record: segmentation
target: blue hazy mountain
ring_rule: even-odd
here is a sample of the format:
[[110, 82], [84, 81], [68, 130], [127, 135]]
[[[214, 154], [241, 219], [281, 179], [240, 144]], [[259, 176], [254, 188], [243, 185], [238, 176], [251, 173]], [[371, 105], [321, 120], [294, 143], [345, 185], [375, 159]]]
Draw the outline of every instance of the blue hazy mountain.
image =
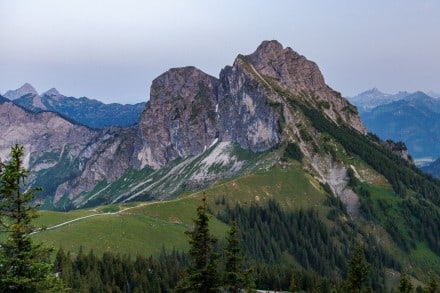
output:
[[[415, 160], [427, 157], [434, 158], [440, 157], [440, 100], [433, 98], [422, 92], [408, 93], [400, 92], [397, 101], [395, 95], [390, 95], [380, 98], [376, 95], [376, 101], [380, 100], [384, 103], [365, 111], [360, 111], [361, 118], [364, 123], [370, 132], [374, 133], [382, 139], [391, 139], [395, 141], [403, 141], [406, 145], [411, 155]], [[361, 99], [350, 99], [354, 103], [359, 102]]]
[[123, 105], [117, 103], [105, 104], [99, 101], [85, 97], [78, 98], [65, 96], [61, 94], [54, 88], [51, 89], [39, 95], [36, 91], [30, 84], [26, 83], [23, 86], [16, 90], [6, 92], [4, 96], [20, 106], [33, 112], [50, 111], [58, 113], [67, 118], [84, 125], [94, 128], [102, 128], [106, 126], [121, 126], [119, 127], [129, 126], [137, 123], [142, 112], [145, 108], [146, 103], [128, 104]]

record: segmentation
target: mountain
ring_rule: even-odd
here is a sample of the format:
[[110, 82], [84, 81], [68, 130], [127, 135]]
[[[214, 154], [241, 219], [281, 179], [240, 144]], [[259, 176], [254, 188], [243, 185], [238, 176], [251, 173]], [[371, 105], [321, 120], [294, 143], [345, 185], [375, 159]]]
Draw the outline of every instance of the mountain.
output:
[[[47, 208], [62, 210], [84, 208], [70, 213], [46, 212], [42, 221], [51, 228], [38, 234], [39, 239], [74, 250], [81, 244], [99, 251], [145, 252], [159, 254], [160, 247], [171, 244], [180, 249], [187, 248], [183, 232], [190, 224], [196, 207], [203, 195], [207, 195], [216, 235], [221, 235], [234, 218], [243, 232], [244, 252], [256, 266], [260, 285], [280, 277], [279, 287], [285, 288], [294, 267], [308, 276], [315, 274], [328, 278], [325, 292], [331, 290], [331, 280], [347, 277], [346, 261], [357, 241], [364, 243], [366, 259], [372, 267], [369, 282], [375, 292], [389, 291], [399, 273], [409, 270], [412, 277], [423, 283], [430, 273], [440, 274], [440, 182], [422, 173], [407, 156], [405, 144], [384, 141], [368, 133], [358, 114], [356, 107], [327, 85], [317, 65], [303, 56], [275, 41], [265, 41], [251, 54], [237, 56], [232, 65], [222, 69], [217, 79], [194, 67], [173, 68], [157, 77], [151, 85], [150, 99], [135, 126], [121, 128], [113, 127], [97, 130], [74, 124], [51, 112], [33, 113], [6, 101], [0, 105], [3, 135], [0, 139], [3, 159], [11, 143], [26, 144], [27, 165], [31, 168], [31, 186], [43, 185], [46, 191], [41, 198]], [[46, 128], [64, 124], [64, 131], [42, 134]], [[405, 102], [417, 103], [419, 97], [414, 97]], [[40, 142], [40, 147], [35, 147], [33, 141]]]
[[433, 176], [437, 178], [440, 178], [440, 159], [436, 159], [436, 160], [430, 163], [429, 165], [421, 167], [421, 171], [422, 170], [427, 173], [432, 175]]
[[432, 98], [422, 92], [415, 92], [404, 97], [403, 99], [376, 107], [367, 112], [361, 112], [361, 117], [369, 131], [375, 133], [382, 139], [391, 139], [397, 141], [403, 141], [406, 145], [412, 157], [417, 160], [425, 158], [440, 158], [440, 100]]
[[115, 103], [105, 104], [99, 101], [83, 97], [79, 98], [67, 97], [61, 94], [54, 88], [51, 89], [39, 95], [36, 91], [30, 84], [27, 83], [18, 89], [13, 91], [9, 91], [4, 95], [15, 103], [33, 112], [50, 111], [58, 113], [67, 118], [92, 128], [102, 129], [107, 126], [116, 126], [123, 127], [130, 126], [137, 123], [140, 115], [145, 107], [145, 103], [139, 103], [132, 105], [128, 104], [124, 105]]
[[[239, 55], [232, 66], [227, 66], [221, 71], [219, 80], [193, 67], [172, 69], [153, 80], [150, 100], [140, 118], [139, 124], [128, 128], [110, 128], [99, 131], [89, 131], [94, 135], [81, 141], [82, 149], [75, 148], [75, 154], [63, 156], [63, 151], [74, 148], [67, 143], [62, 143], [46, 151], [45, 157], [60, 158], [56, 165], [47, 164], [47, 168], [33, 169], [36, 180], [32, 183], [46, 186], [46, 207], [71, 208], [93, 203], [132, 200], [140, 198], [170, 198], [184, 191], [205, 186], [221, 178], [235, 176], [247, 170], [246, 158], [250, 160], [259, 154], [280, 146], [286, 141], [297, 141], [310, 160], [312, 169], [318, 169], [323, 181], [341, 183], [333, 175], [320, 169], [328, 168], [343, 173], [346, 167], [334, 165], [329, 161], [318, 159], [314, 150], [319, 143], [306, 134], [310, 127], [297, 107], [292, 105], [292, 101], [299, 100], [304, 104], [317, 109], [326, 117], [335, 123], [346, 125], [365, 135], [366, 131], [357, 114], [356, 109], [337, 93], [327, 86], [316, 64], [277, 42], [272, 41], [262, 43], [254, 53], [246, 56]], [[14, 126], [8, 129], [15, 142], [28, 146], [28, 155], [39, 163], [42, 150], [35, 148], [25, 138], [37, 132], [28, 121], [18, 119]], [[130, 188], [124, 184], [111, 197], [104, 190], [112, 190], [121, 176], [130, 176], [140, 180], [150, 173], [148, 180], [139, 182], [134, 180]], [[37, 113], [33, 115], [26, 112], [26, 118], [30, 120], [52, 114]], [[265, 168], [273, 165], [277, 159], [273, 155], [271, 160], [264, 163]], [[42, 97], [52, 94], [54, 100], [61, 96], [53, 90]], [[3, 155], [7, 152], [10, 141], [4, 141]], [[54, 174], [63, 174], [57, 181], [49, 177]], [[60, 170], [64, 166], [70, 166], [74, 162], [76, 167]], [[311, 141], [304, 143], [301, 134]], [[208, 150], [213, 156], [206, 157]], [[189, 172], [175, 172], [184, 169]], [[152, 179], [162, 178], [157, 182]]]
[[32, 96], [38, 96], [38, 94], [34, 87], [28, 83], [26, 83], [19, 88], [15, 90], [10, 90], [5, 93], [4, 96], [5, 97], [10, 100], [14, 100], [27, 95]]
[[440, 98], [440, 93], [435, 92], [433, 91], [429, 91], [427, 94], [432, 97], [435, 98]]
[[26, 150], [26, 155], [24, 159], [24, 165], [32, 170], [29, 177], [30, 182], [45, 188], [46, 194], [52, 195], [59, 184], [76, 174], [79, 170], [80, 166], [87, 159], [87, 155], [81, 158], [77, 157], [88, 145], [92, 141], [98, 136], [99, 133], [84, 126], [75, 124], [61, 117], [55, 113], [49, 112], [34, 113], [18, 106], [8, 100], [4, 100], [0, 105], [0, 130], [3, 135], [0, 140], [0, 158], [6, 159], [12, 145], [17, 144], [23, 145]]
[[9, 101], [8, 99], [0, 95], [0, 104], [2, 104]]
[[384, 93], [376, 88], [371, 89], [347, 99], [352, 103], [358, 108], [361, 113], [370, 111], [378, 106], [388, 104], [392, 102], [397, 101], [403, 99], [409, 95], [410, 93], [403, 91], [396, 94], [390, 94]]
[[[365, 129], [352, 106], [336, 92], [326, 86], [317, 65], [288, 48], [284, 49], [278, 42], [265, 42], [252, 54], [247, 56], [239, 55], [232, 66], [225, 67], [220, 74], [220, 80], [212, 77], [193, 67], [178, 68], [172, 69], [155, 79], [152, 84], [150, 101], [141, 117], [137, 138], [142, 142], [134, 147], [134, 152], [125, 156], [132, 159], [130, 173], [125, 173], [123, 182], [94, 177], [86, 171], [100, 169], [100, 159], [109, 160], [103, 156], [89, 161], [86, 165], [84, 174], [69, 183], [62, 190], [69, 190], [76, 206], [80, 206], [91, 199], [100, 203], [107, 202], [109, 194], [112, 202], [139, 199], [137, 198], [162, 199], [171, 197], [191, 188], [205, 186], [220, 178], [229, 177], [245, 172], [247, 164], [241, 157], [251, 157], [279, 146], [286, 138], [295, 139], [307, 126], [302, 124], [302, 118], [293, 112], [288, 101], [300, 95], [308, 105], [319, 108], [328, 119], [354, 128], [361, 133], [366, 133]], [[271, 167], [277, 160], [273, 155], [271, 160], [264, 163], [264, 167]], [[99, 186], [93, 190], [85, 190], [84, 186]], [[321, 161], [316, 159], [312, 163], [316, 169]], [[325, 163], [318, 168], [334, 168]], [[306, 143], [303, 148], [309, 153]], [[334, 167], [339, 172], [343, 170], [338, 167]], [[135, 181], [144, 178], [143, 182]], [[310, 150], [310, 156], [315, 155]], [[330, 180], [324, 176], [325, 181]]]

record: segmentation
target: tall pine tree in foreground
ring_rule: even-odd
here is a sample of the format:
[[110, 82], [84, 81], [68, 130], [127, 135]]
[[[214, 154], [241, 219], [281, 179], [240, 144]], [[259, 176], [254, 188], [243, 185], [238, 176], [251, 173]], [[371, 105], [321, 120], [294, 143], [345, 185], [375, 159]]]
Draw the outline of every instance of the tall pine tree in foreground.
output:
[[36, 205], [33, 204], [34, 194], [40, 189], [34, 188], [25, 189], [24, 181], [27, 177], [28, 172], [23, 166], [23, 146], [16, 145], [11, 148], [10, 160], [5, 163], [0, 163], [0, 232], [6, 236], [0, 247], [0, 292], [60, 292], [62, 288], [60, 282], [54, 274], [52, 268], [49, 258], [51, 250], [38, 245], [34, 244], [30, 236], [34, 232], [38, 230], [31, 223], [34, 218], [38, 217]]
[[239, 232], [237, 225], [235, 221], [233, 221], [230, 229], [227, 236], [227, 246], [225, 250], [226, 259], [224, 276], [222, 286], [227, 292], [240, 292], [245, 289], [250, 290], [252, 289], [254, 283], [251, 277], [251, 272], [248, 270], [244, 270], [243, 265], [243, 259], [240, 253], [240, 249]]
[[197, 218], [193, 220], [194, 227], [192, 231], [187, 231], [186, 233], [189, 237], [190, 248], [189, 253], [191, 261], [187, 276], [178, 284], [177, 291], [182, 292], [198, 292], [202, 293], [209, 292], [216, 292], [218, 285], [218, 278], [217, 265], [218, 255], [214, 250], [214, 246], [218, 240], [209, 232], [209, 221], [208, 210], [205, 195], [202, 200], [202, 205], [197, 207]]

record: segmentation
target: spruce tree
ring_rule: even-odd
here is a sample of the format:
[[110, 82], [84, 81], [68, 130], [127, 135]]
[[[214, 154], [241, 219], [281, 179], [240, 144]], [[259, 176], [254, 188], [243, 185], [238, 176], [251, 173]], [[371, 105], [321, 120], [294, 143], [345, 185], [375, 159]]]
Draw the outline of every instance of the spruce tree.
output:
[[409, 293], [413, 292], [413, 286], [408, 276], [404, 271], [401, 275], [397, 292], [405, 293]]
[[37, 209], [37, 205], [33, 203], [35, 192], [40, 190], [37, 188], [26, 188], [24, 182], [27, 177], [28, 172], [23, 166], [22, 158], [24, 153], [22, 146], [16, 145], [11, 148], [10, 161], [0, 164], [0, 232], [6, 236], [0, 247], [0, 292], [49, 292], [54, 291], [58, 292], [61, 290], [60, 283], [53, 272], [49, 258], [51, 250], [40, 245], [34, 244], [31, 238], [31, 234], [38, 230], [31, 224], [32, 220], [38, 217]]
[[358, 243], [354, 252], [350, 258], [348, 262], [348, 275], [347, 286], [350, 292], [361, 292], [368, 277], [369, 271], [369, 265], [365, 262], [362, 244]]
[[214, 246], [218, 240], [209, 232], [209, 219], [206, 200], [204, 195], [202, 205], [197, 207], [197, 218], [193, 220], [194, 227], [192, 231], [187, 231], [186, 233], [189, 237], [190, 251], [189, 249], [190, 263], [187, 277], [178, 284], [177, 291], [188, 292], [199, 292], [203, 293], [216, 291], [218, 286], [218, 280], [217, 263], [218, 255], [214, 250]]
[[296, 273], [292, 272], [290, 280], [289, 289], [289, 291], [293, 293], [296, 292], [298, 288], [297, 287], [297, 282], [295, 276], [295, 274]]
[[226, 259], [225, 270], [223, 281], [223, 287], [229, 292], [238, 292], [250, 286], [247, 283], [246, 273], [243, 269], [243, 259], [240, 254], [240, 244], [238, 236], [239, 231], [237, 225], [235, 221], [233, 221], [230, 229], [227, 236], [227, 246], [225, 250]]

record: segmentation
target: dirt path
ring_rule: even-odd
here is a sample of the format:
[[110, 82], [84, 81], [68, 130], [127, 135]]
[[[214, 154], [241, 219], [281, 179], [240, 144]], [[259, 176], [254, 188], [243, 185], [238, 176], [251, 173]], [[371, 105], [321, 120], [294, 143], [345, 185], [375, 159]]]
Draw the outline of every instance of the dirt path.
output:
[[[176, 201], [184, 200], [185, 199], [197, 197], [200, 193], [203, 193], [203, 191], [198, 191], [190, 195], [183, 197], [175, 199], [162, 201], [144, 202], [132, 207], [127, 207], [115, 212], [99, 213], [96, 208], [89, 211], [95, 212], [95, 214], [80, 217], [70, 220], [51, 226], [45, 228], [31, 233], [31, 235], [34, 234], [47, 230], [51, 230], [56, 229], [69, 224], [75, 222], [89, 218], [99, 216], [103, 216], [116, 215], [126, 211], [129, 210], [149, 205], [160, 204]], [[238, 179], [233, 179], [233, 180], [219, 184], [220, 186], [225, 184], [228, 183], [236, 181]]]
[[146, 203], [141, 203], [135, 206], [129, 207], [127, 207], [116, 212], [99, 213], [96, 209], [90, 210], [97, 213], [85, 216], [80, 217], [70, 220], [51, 226], [48, 227], [43, 230], [39, 230], [32, 233], [30, 235], [34, 234], [47, 230], [52, 230], [69, 224], [78, 221], [93, 217], [99, 216], [114, 215], [119, 214], [126, 211], [131, 209], [143, 207], [143, 206], [155, 204], [161, 202], [150, 202]]

